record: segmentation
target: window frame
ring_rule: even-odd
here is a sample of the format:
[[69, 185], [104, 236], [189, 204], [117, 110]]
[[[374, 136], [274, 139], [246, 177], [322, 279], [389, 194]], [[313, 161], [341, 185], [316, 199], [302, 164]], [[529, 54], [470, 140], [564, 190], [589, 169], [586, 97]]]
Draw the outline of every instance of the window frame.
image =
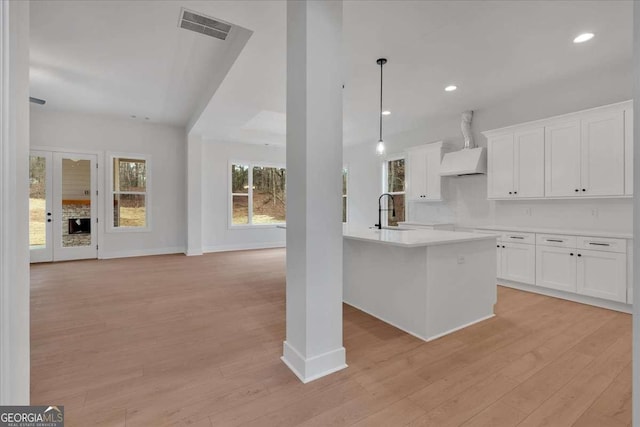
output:
[[[227, 173], [227, 188], [228, 200], [227, 213], [228, 217], [227, 226], [228, 230], [271, 228], [276, 228], [279, 226], [286, 226], [286, 221], [277, 223], [265, 224], [252, 224], [253, 208], [253, 167], [271, 168], [286, 169], [286, 164], [274, 162], [230, 160], [228, 164]], [[247, 178], [248, 186], [247, 193], [232, 193], [232, 182], [231, 178], [233, 165], [241, 165], [249, 167], [248, 180]], [[248, 224], [233, 224], [233, 196], [244, 196], [248, 197]], [[285, 193], [287, 180], [285, 176]]]
[[[383, 159], [381, 167], [382, 169], [382, 193], [388, 193], [394, 196], [397, 195], [404, 195], [404, 211], [405, 217], [402, 222], [406, 221], [407, 205], [407, 198], [406, 194], [407, 184], [407, 155], [403, 153], [396, 154], [387, 156]], [[394, 192], [388, 191], [388, 163], [394, 161], [404, 159], [405, 166], [404, 187], [404, 191], [400, 192]], [[388, 222], [389, 216], [387, 210], [383, 210], [381, 221], [383, 227], [389, 227]]]
[[[111, 233], [144, 232], [152, 232], [152, 226], [151, 203], [152, 177], [151, 166], [152, 164], [151, 155], [147, 154], [116, 152], [109, 152], [107, 155], [107, 178], [109, 182], [108, 186], [109, 190], [106, 195], [107, 199], [105, 206], [107, 210], [106, 215], [107, 221], [106, 228], [106, 232]], [[116, 193], [121, 194], [144, 194], [145, 198], [145, 227], [140, 227], [124, 226], [114, 227], [113, 197]], [[134, 160], [145, 160], [145, 192], [127, 192], [117, 191], [114, 187], [114, 160], [118, 158]]]

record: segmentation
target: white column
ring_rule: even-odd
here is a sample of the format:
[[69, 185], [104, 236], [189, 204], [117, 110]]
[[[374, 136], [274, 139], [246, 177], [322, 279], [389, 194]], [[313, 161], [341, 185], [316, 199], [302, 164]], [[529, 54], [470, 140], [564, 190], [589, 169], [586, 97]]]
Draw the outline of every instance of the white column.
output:
[[342, 192], [342, 1], [288, 1], [287, 6], [287, 239], [286, 336], [282, 359], [304, 383], [345, 368], [345, 350], [342, 343], [342, 225], [341, 220]]
[[30, 400], [30, 348], [29, 285], [28, 204], [29, 106], [29, 2], [13, 1], [0, 1], [0, 8], [0, 405], [28, 405]]
[[186, 254], [190, 256], [203, 254], [202, 238], [202, 136], [189, 133], [187, 140], [186, 170], [187, 176], [187, 231]]
[[633, 269], [633, 314], [632, 323], [633, 327], [632, 344], [633, 353], [632, 364], [633, 379], [632, 384], [632, 408], [633, 418], [632, 425], [636, 427], [640, 426], [640, 196], [640, 97], [640, 2], [634, 2], [633, 43], [633, 105], [634, 138], [633, 186], [635, 194], [633, 200]]

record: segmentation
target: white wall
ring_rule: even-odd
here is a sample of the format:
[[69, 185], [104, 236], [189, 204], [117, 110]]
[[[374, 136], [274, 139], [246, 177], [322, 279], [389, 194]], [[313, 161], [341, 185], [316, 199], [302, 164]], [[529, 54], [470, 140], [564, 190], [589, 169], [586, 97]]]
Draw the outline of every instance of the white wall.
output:
[[[411, 220], [419, 221], [452, 222], [471, 225], [489, 224], [560, 228], [589, 228], [605, 231], [630, 232], [632, 225], [632, 201], [628, 199], [563, 200], [543, 201], [486, 201], [487, 182], [486, 175], [476, 176], [443, 178], [443, 202], [421, 203], [410, 203], [407, 216]], [[489, 107], [475, 110], [473, 126], [476, 143], [481, 146], [486, 146], [486, 140], [479, 132], [520, 123], [627, 100], [632, 98], [631, 64], [615, 64], [542, 87], [528, 88], [510, 98]], [[349, 221], [354, 224], [370, 226], [377, 221], [377, 198], [381, 192], [381, 159], [375, 155], [375, 140], [345, 148], [344, 161], [349, 167]], [[385, 137], [388, 155], [401, 152], [408, 147], [441, 140], [451, 143], [454, 149], [462, 148], [462, 139], [459, 116], [430, 120], [421, 128]], [[384, 120], [392, 120], [392, 115]], [[526, 214], [529, 208], [532, 215]], [[465, 96], [461, 93], [455, 96]]]
[[[99, 227], [101, 232], [99, 257], [103, 258], [184, 252], [185, 243], [185, 166], [186, 134], [183, 128], [145, 122], [129, 119], [121, 119], [92, 115], [47, 111], [47, 107], [31, 106], [31, 147], [45, 148], [49, 147], [80, 151], [100, 152], [103, 157], [99, 171], [104, 177], [104, 186], [99, 197]], [[109, 191], [106, 162], [109, 152], [131, 153], [150, 155], [150, 178], [151, 182], [150, 209], [151, 230], [147, 232], [107, 232], [105, 210], [112, 203]]]
[[29, 88], [29, 2], [0, 2], [0, 405], [29, 405], [30, 399], [30, 305], [28, 229], [28, 164], [29, 118], [28, 96]]
[[262, 162], [285, 165], [286, 157], [286, 151], [284, 147], [234, 143], [225, 143], [208, 141], [203, 144], [202, 150], [203, 166], [202, 202], [203, 246], [205, 252], [227, 250], [285, 246], [286, 234], [285, 230], [272, 227], [268, 228], [238, 228], [230, 229], [229, 224], [229, 161]]

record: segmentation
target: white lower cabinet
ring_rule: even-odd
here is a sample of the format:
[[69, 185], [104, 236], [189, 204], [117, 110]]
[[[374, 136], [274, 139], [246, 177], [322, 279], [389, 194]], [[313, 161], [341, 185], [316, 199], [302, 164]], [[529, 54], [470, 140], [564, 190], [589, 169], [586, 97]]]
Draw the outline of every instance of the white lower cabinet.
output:
[[[497, 234], [497, 277], [505, 281], [527, 284], [605, 300], [632, 304], [632, 295], [630, 287], [632, 275], [632, 265], [626, 261], [632, 258], [631, 241], [618, 238], [595, 237], [501, 231], [474, 230], [479, 233]], [[583, 299], [578, 301], [599, 304]]]
[[571, 248], [548, 246], [537, 246], [536, 251], [536, 285], [574, 293], [577, 291], [576, 250]]
[[591, 250], [584, 250], [580, 249], [577, 255], [577, 290], [579, 294], [621, 302], [626, 302], [627, 275], [626, 274], [626, 254]]
[[503, 279], [530, 284], [535, 284], [535, 258], [536, 254], [534, 245], [518, 243], [502, 242], [499, 249], [499, 277]]

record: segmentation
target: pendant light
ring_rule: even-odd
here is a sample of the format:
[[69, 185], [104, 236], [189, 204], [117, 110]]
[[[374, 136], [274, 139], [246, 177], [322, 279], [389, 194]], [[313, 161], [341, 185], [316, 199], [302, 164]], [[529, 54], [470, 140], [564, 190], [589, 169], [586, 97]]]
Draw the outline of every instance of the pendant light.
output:
[[375, 62], [380, 65], [380, 103], [379, 126], [379, 140], [376, 146], [376, 153], [381, 156], [385, 153], [385, 147], [382, 134], [383, 104], [383, 65], [387, 63], [387, 59], [383, 58], [380, 58]]

